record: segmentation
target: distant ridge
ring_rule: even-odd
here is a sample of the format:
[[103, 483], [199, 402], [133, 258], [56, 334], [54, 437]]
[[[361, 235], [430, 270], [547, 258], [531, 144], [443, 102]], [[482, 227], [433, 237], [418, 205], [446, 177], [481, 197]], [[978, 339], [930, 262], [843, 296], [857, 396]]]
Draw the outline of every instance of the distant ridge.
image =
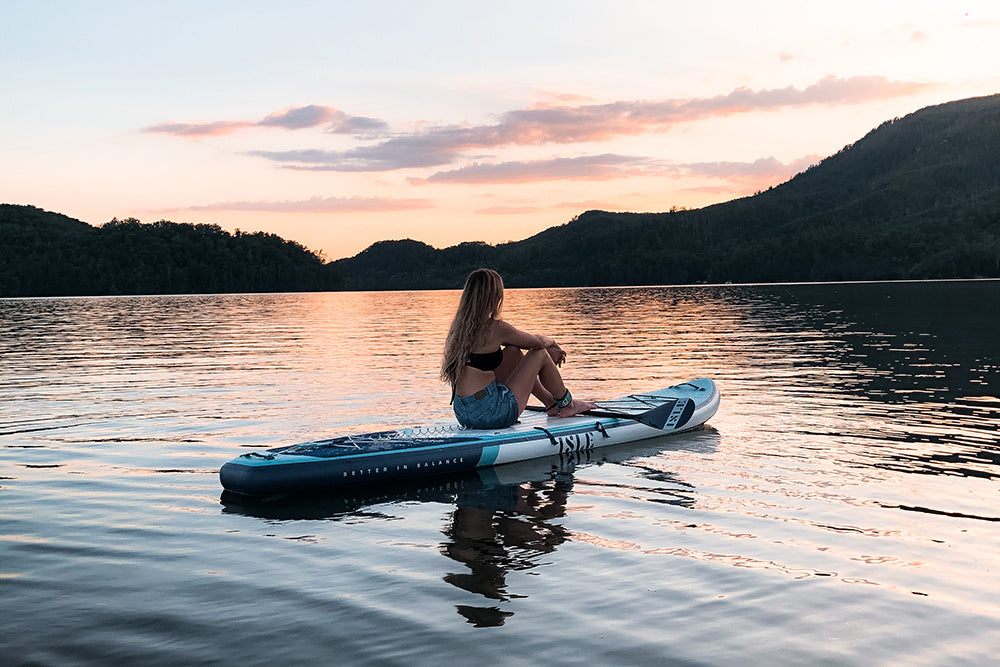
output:
[[905, 117], [886, 121], [860, 140], [785, 183], [758, 194], [701, 209], [652, 214], [587, 211], [568, 222], [521, 241], [494, 246], [473, 242], [438, 250], [414, 240], [378, 242], [354, 257], [334, 261], [347, 289], [404, 289], [459, 288], [467, 272], [481, 265], [499, 269], [509, 286], [532, 287], [559, 286], [674, 284], [701, 282], [770, 282], [1000, 277], [1000, 100], [1000, 94], [927, 107]]
[[932, 106], [882, 124], [864, 137], [783, 184], [755, 195], [699, 209], [646, 214], [590, 211], [524, 240], [497, 245], [471, 241], [440, 250], [411, 239], [377, 242], [356, 256], [327, 263], [299, 244], [269, 233], [228, 233], [216, 225], [115, 220], [99, 227], [30, 206], [0, 204], [0, 296], [27, 296], [460, 288], [468, 271], [483, 266], [499, 269], [509, 287], [526, 287], [915, 279], [1000, 277], [1000, 94]]

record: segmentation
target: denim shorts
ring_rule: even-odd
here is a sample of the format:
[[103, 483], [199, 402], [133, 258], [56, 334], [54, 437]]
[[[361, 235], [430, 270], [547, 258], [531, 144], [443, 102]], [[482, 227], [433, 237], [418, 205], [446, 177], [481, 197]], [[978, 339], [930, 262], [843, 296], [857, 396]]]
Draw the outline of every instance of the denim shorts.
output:
[[509, 427], [517, 421], [519, 415], [518, 402], [516, 397], [506, 385], [497, 382], [493, 382], [482, 390], [471, 396], [455, 397], [454, 402], [454, 412], [460, 424], [468, 428], [479, 429], [497, 429]]

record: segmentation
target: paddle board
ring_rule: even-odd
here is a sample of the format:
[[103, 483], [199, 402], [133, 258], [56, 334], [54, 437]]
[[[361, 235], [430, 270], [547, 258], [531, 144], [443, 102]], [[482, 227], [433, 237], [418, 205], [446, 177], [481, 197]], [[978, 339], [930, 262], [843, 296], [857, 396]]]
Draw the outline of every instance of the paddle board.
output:
[[457, 422], [340, 437], [244, 454], [222, 465], [219, 479], [226, 491], [255, 496], [349, 486], [375, 484], [447, 474], [552, 455], [584, 451], [686, 431], [702, 426], [718, 409], [720, 398], [716, 384], [711, 379], [698, 379], [658, 390], [600, 402], [595, 410], [569, 418], [550, 417], [542, 411], [525, 410], [518, 423], [508, 428], [493, 430], [463, 429]]

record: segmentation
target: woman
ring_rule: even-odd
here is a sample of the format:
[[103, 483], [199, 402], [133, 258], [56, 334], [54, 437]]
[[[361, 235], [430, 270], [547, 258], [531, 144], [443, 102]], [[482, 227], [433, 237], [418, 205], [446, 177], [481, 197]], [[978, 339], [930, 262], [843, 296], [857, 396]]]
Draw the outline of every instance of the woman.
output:
[[505, 428], [515, 423], [533, 392], [541, 401], [551, 416], [569, 417], [597, 407], [592, 403], [575, 400], [565, 386], [557, 367], [565, 360], [566, 354], [550, 337], [522, 332], [501, 319], [504, 290], [502, 278], [497, 272], [489, 269], [478, 269], [468, 276], [461, 297], [460, 303], [446, 341], [441, 373], [441, 379], [452, 384], [454, 410], [458, 421], [468, 428], [491, 429]]

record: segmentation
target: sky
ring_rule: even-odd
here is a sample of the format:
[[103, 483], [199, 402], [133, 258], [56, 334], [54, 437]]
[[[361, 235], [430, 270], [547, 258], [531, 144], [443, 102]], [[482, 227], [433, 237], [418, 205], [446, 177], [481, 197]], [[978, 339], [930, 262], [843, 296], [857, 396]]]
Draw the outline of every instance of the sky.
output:
[[229, 231], [270, 232], [300, 243], [330, 260], [354, 255], [379, 240], [412, 238], [440, 248], [467, 241], [519, 241], [591, 209], [648, 212], [700, 207], [766, 190], [859, 139], [884, 121], [934, 104], [1000, 92], [1000, 2], [847, 0], [835, 3], [635, 0], [431, 1], [192, 1], [0, 0], [0, 201], [35, 206], [99, 225], [114, 218], [218, 224]]

